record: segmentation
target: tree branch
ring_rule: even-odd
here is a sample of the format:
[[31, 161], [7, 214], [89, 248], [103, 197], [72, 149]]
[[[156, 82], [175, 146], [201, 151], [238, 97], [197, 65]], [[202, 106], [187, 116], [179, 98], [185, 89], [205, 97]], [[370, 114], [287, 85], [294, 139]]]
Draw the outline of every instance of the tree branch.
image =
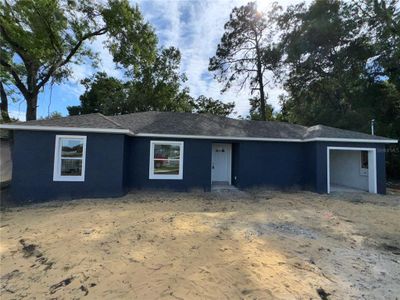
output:
[[10, 122], [10, 119], [8, 111], [8, 100], [6, 92], [3, 85], [2, 81], [0, 81], [0, 88], [1, 102], [0, 106], [2, 119], [6, 122]]
[[250, 76], [250, 73], [248, 73], [246, 77], [245, 77], [240, 85], [239, 91], [243, 90], [244, 87]]
[[72, 58], [80, 48], [84, 41], [92, 37], [102, 35], [106, 33], [107, 31], [107, 26], [96, 31], [87, 34], [82, 37], [77, 43], [70, 51], [66, 58], [58, 63], [56, 63], [51, 67], [47, 73], [36, 87], [35, 89], [35, 93], [36, 93], [45, 85], [56, 70], [60, 68], [69, 63]]
[[240, 58], [238, 59], [233, 59], [231, 60], [227, 59], [226, 61], [220, 62], [221, 65], [232, 64], [238, 63], [244, 61], [253, 61], [256, 59], [250, 58]]
[[259, 70], [255, 69], [250, 69], [244, 68], [240, 68], [240, 71], [252, 72], [256, 72]]
[[[43, 17], [41, 13], [37, 7], [33, 2], [32, 4], [33, 6], [35, 11], [45, 24], [47, 28], [47, 33], [49, 34], [49, 38], [52, 46], [55, 51], [59, 54], [60, 52], [59, 46], [58, 42], [57, 42], [54, 34], [52, 28], [48, 22], [47, 18]], [[56, 42], [57, 44], [57, 45], [55, 44]]]
[[0, 31], [4, 39], [10, 44], [17, 54], [21, 57], [24, 62], [28, 59], [27, 50], [20, 45], [11, 38], [7, 33], [4, 27], [0, 24]]
[[29, 96], [29, 92], [25, 86], [22, 82], [17, 73], [15, 69], [7, 62], [0, 57], [0, 64], [11, 74], [15, 81], [15, 84], [24, 96], [26, 98], [30, 97]]

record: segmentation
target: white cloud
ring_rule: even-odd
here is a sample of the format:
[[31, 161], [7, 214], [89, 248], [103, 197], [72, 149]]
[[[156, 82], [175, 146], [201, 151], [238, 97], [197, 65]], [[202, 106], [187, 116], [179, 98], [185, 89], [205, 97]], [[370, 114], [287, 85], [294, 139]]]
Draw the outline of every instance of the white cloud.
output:
[[95, 39], [91, 45], [91, 47], [94, 51], [98, 52], [100, 59], [100, 63], [98, 67], [98, 71], [102, 71], [107, 73], [109, 75], [114, 77], [121, 78], [123, 75], [121, 71], [122, 70], [117, 69], [115, 64], [113, 61], [113, 57], [109, 51], [105, 46], [104, 44], [107, 38], [104, 34], [96, 39]]
[[[209, 58], [215, 55], [216, 49], [224, 30], [224, 24], [228, 21], [230, 13], [235, 6], [239, 6], [247, 3], [247, 0], [194, 1], [184, 1], [142, 0], [139, 4], [146, 19], [155, 26], [161, 44], [167, 47], [174, 46], [180, 49], [182, 56], [182, 60], [181, 71], [185, 72], [188, 78], [187, 85], [190, 89], [193, 96], [198, 96], [202, 94], [228, 102], [233, 101], [236, 103], [236, 109], [240, 115], [247, 115], [249, 108], [248, 100], [251, 96], [250, 91], [246, 90], [238, 91], [233, 88], [225, 93], [221, 94], [222, 85], [212, 78], [212, 74], [208, 72]], [[275, 109], [280, 110], [278, 98], [279, 94], [283, 92], [281, 88], [277, 87], [267, 90], [270, 97], [269, 101]], [[265, 10], [269, 8], [273, 1], [261, 0], [257, 0], [260, 10]], [[286, 6], [291, 3], [300, 2], [296, 0], [279, 1], [279, 5]]]
[[71, 97], [77, 98], [78, 99], [79, 97], [84, 91], [85, 90], [83, 86], [79, 83], [70, 81], [60, 86], [60, 90], [64, 95], [61, 100], [65, 101], [66, 100]]
[[71, 84], [79, 84], [82, 79], [92, 76], [95, 72], [102, 71], [107, 73], [108, 75], [120, 78], [123, 76], [122, 72], [118, 69], [113, 61], [113, 57], [107, 48], [104, 43], [108, 37], [104, 35], [100, 35], [95, 39], [88, 45], [94, 52], [98, 53], [100, 59], [99, 64], [96, 69], [92, 67], [91, 60], [87, 59], [81, 64], [71, 64], [72, 74], [68, 83]]
[[79, 83], [80, 81], [81, 80], [89, 76], [93, 73], [93, 70], [89, 62], [81, 64], [71, 64], [71, 67], [72, 73], [69, 79], [69, 82]]
[[[188, 80], [186, 84], [190, 89], [192, 95], [196, 97], [202, 94], [227, 102], [235, 101], [236, 109], [240, 115], [247, 115], [249, 108], [248, 98], [252, 97], [249, 90], [238, 91], [234, 88], [221, 95], [222, 84], [213, 79], [213, 75], [208, 70], [209, 58], [215, 54], [217, 46], [224, 31], [224, 26], [233, 8], [247, 3], [249, 0], [207, 0], [203, 1], [197, 0], [139, 0], [139, 5], [146, 20], [150, 22], [156, 30], [161, 46], [174, 46], [180, 49], [182, 56], [181, 71], [187, 74]], [[84, 90], [79, 80], [92, 75], [95, 71], [88, 61], [86, 64], [72, 66], [73, 76], [66, 84], [60, 86], [66, 93], [65, 101], [69, 100], [71, 95], [77, 99]], [[112, 56], [104, 45], [106, 36], [100, 36], [89, 45], [94, 51], [98, 52], [101, 59], [99, 70], [107, 72], [111, 76], [122, 78], [122, 72], [115, 68]], [[275, 109], [279, 110], [278, 96], [283, 92], [280, 87], [268, 88], [269, 101]], [[267, 10], [273, 2], [272, 0], [256, 0], [260, 10]], [[278, 3], [284, 7], [292, 3], [297, 3], [302, 0], [283, 0]], [[132, 4], [136, 4], [136, 0], [131, 0]]]
[[230, 11], [235, 5], [240, 4], [240, 1], [143, 1], [139, 4], [146, 19], [155, 26], [161, 44], [166, 47], [173, 46], [180, 48], [182, 56], [181, 71], [187, 74], [188, 80], [185, 84], [190, 88], [192, 96], [198, 96], [202, 94], [226, 101], [235, 101], [237, 105], [237, 110], [242, 114], [248, 110], [247, 97], [241, 93], [230, 91], [221, 96], [220, 91], [222, 87], [219, 83], [212, 79], [212, 75], [208, 71], [209, 58], [214, 55], [218, 43], [223, 31], [223, 25], [228, 20]]
[[26, 119], [26, 115], [25, 111], [21, 110], [17, 111], [19, 110], [11, 110], [9, 111], [9, 115], [11, 118], [18, 119], [20, 121], [25, 121]]

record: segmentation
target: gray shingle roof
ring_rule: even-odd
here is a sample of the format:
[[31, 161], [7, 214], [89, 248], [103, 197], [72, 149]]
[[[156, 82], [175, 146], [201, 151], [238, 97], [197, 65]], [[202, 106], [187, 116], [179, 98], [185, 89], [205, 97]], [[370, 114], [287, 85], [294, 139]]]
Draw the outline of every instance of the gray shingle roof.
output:
[[134, 133], [166, 134], [187, 135], [217, 136], [232, 137], [259, 137], [280, 138], [301, 139], [307, 128], [299, 125], [279, 122], [264, 122], [258, 121], [240, 120], [205, 114], [178, 113], [174, 112], [144, 112], [110, 117], [122, 126], [129, 129]]
[[105, 116], [99, 113], [95, 113], [91, 114], [73, 116], [63, 117], [51, 119], [38, 120], [23, 122], [19, 122], [14, 125], [44, 126], [67, 127], [90, 128], [113, 129], [124, 129], [108, 117]]
[[42, 120], [14, 123], [18, 125], [82, 128], [104, 129], [109, 130], [118, 129], [129, 130], [134, 134], [188, 135], [197, 136], [206, 136], [244, 138], [261, 138], [305, 140], [318, 138], [337, 139], [384, 140], [391, 140], [386, 138], [353, 131], [339, 129], [322, 125], [307, 127], [299, 125], [273, 121], [268, 122], [260, 121], [240, 120], [205, 114], [197, 114], [173, 112], [143, 112], [114, 116], [105, 116], [99, 113]]
[[384, 140], [388, 138], [372, 135], [359, 132], [347, 130], [340, 129], [323, 125], [317, 125], [308, 128], [306, 133], [303, 137], [304, 139], [323, 138], [334, 138], [357, 139], [369, 139]]

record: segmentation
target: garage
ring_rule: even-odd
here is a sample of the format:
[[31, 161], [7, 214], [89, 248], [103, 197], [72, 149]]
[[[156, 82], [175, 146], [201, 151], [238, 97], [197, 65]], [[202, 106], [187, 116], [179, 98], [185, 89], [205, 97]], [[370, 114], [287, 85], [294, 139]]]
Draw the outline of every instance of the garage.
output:
[[340, 147], [327, 147], [327, 189], [328, 193], [333, 192], [358, 192], [363, 191], [373, 193], [377, 193], [376, 157], [376, 148], [362, 148]]

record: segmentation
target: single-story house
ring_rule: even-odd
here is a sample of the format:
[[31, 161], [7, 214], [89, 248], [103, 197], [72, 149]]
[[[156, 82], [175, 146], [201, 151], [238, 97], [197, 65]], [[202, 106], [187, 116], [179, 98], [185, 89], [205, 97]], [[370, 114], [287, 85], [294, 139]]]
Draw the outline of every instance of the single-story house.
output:
[[12, 160], [13, 168], [10, 190], [13, 197], [20, 201], [61, 198], [100, 197], [120, 196], [132, 189], [142, 189], [165, 188], [185, 191], [198, 188], [209, 191], [213, 184], [233, 185], [239, 188], [261, 186], [286, 189], [295, 188], [327, 193], [337, 190], [358, 190], [385, 194], [385, 145], [398, 142], [397, 140], [319, 125], [308, 127], [280, 122], [271, 122], [240, 120], [211, 115], [169, 112], [144, 112], [114, 116], [105, 116], [99, 113], [46, 120], [22, 122], [0, 126], [0, 128], [13, 130]]

